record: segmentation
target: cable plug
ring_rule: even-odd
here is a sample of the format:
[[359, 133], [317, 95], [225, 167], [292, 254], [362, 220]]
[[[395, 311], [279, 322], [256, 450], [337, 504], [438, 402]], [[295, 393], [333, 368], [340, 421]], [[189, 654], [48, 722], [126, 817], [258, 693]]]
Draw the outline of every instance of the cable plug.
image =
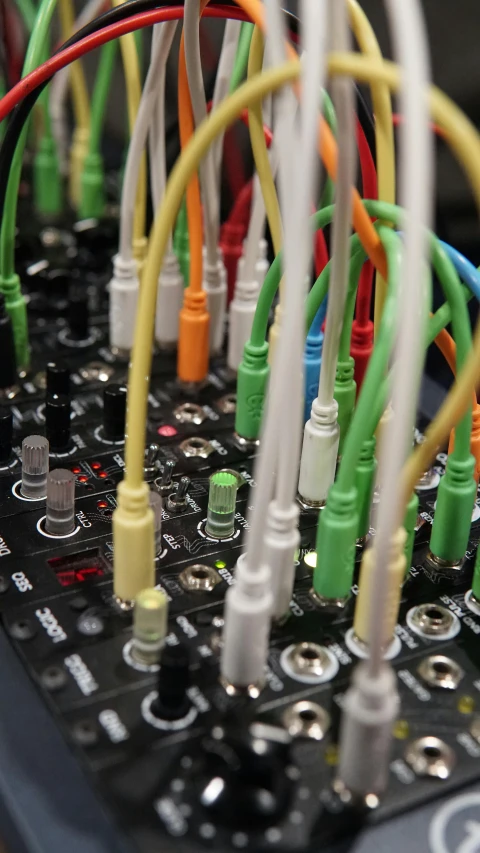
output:
[[365, 324], [359, 324], [355, 317], [352, 326], [350, 353], [355, 363], [354, 377], [357, 387], [357, 395], [360, 391], [373, 349], [374, 335], [374, 326], [372, 320]]
[[156, 309], [155, 337], [158, 344], [163, 349], [175, 347], [178, 340], [179, 316], [183, 300], [184, 287], [178, 259], [172, 251], [168, 251], [165, 255], [158, 281], [158, 291]]
[[334, 480], [339, 442], [339, 427], [337, 421], [338, 405], [335, 399], [325, 406], [320, 405], [317, 397], [312, 404], [310, 418], [305, 424], [301, 459], [298, 491], [302, 501], [309, 506], [321, 506], [325, 503], [330, 487]]
[[304, 421], [307, 422], [309, 418], [313, 402], [317, 396], [321, 366], [324, 335], [320, 328], [315, 331], [310, 330], [307, 336], [304, 354], [304, 378], [305, 388], [304, 411]]
[[445, 473], [438, 486], [437, 498], [430, 542], [430, 552], [434, 559], [448, 565], [458, 565], [464, 557], [468, 545], [473, 507], [476, 495], [476, 483], [474, 479], [475, 460], [471, 453], [466, 460], [457, 460], [453, 454], [448, 457]]
[[473, 604], [480, 608], [480, 545], [477, 549], [473, 578], [472, 583], [471, 596], [473, 600]]
[[[475, 459], [475, 465], [474, 478], [478, 487], [480, 476], [480, 404], [477, 403], [472, 412], [472, 428], [470, 440], [470, 450]], [[455, 430], [451, 430], [448, 449], [448, 453], [451, 454], [454, 448]]]
[[300, 536], [298, 528], [299, 516], [299, 507], [294, 503], [286, 510], [282, 510], [275, 501], [271, 501], [267, 511], [265, 536], [264, 541], [264, 557], [266, 564], [270, 567], [272, 578], [272, 591], [273, 603], [272, 618], [281, 619], [288, 611], [293, 592], [295, 573], [295, 554], [300, 544]]
[[113, 514], [114, 572], [114, 595], [121, 602], [128, 604], [133, 602], [141, 590], [155, 586], [155, 570], [154, 566], [155, 546], [154, 514], [149, 504], [149, 487], [146, 482], [137, 487], [132, 487], [124, 480], [117, 485], [117, 507]]
[[79, 210], [79, 215], [80, 219], [85, 219], [94, 218], [99, 219], [103, 217], [106, 202], [105, 189], [105, 176], [103, 160], [102, 156], [96, 152], [89, 152], [85, 158], [81, 178], [81, 186]]
[[208, 373], [209, 361], [209, 332], [210, 318], [207, 309], [207, 298], [204, 291], [194, 292], [189, 287], [184, 290], [182, 307], [179, 318], [179, 333], [177, 359], [177, 373], [180, 381], [186, 383], [200, 383], [205, 379]]
[[133, 345], [139, 290], [139, 280], [137, 272], [137, 265], [134, 259], [126, 260], [118, 254], [113, 257], [113, 275], [109, 285], [109, 307], [110, 345], [122, 353], [129, 353]]
[[242, 257], [238, 265], [234, 296], [229, 307], [229, 319], [228, 352], [227, 362], [230, 369], [237, 371], [243, 356], [245, 345], [249, 340], [260, 288], [257, 279], [247, 281], [243, 277], [245, 263]]
[[5, 278], [0, 277], [0, 292], [4, 293], [5, 301], [5, 306], [11, 320], [13, 329], [15, 348], [15, 355], [17, 370], [27, 370], [30, 363], [30, 352], [28, 332], [27, 311], [25, 299], [21, 291], [19, 275], [15, 274]]
[[370, 524], [370, 514], [374, 490], [374, 485], [377, 462], [375, 454], [376, 448], [376, 439], [373, 437], [363, 442], [355, 472], [355, 485], [357, 492], [357, 502], [359, 519], [356, 537], [358, 540], [362, 540], [368, 535]]
[[332, 604], [338, 606], [344, 606], [350, 594], [355, 564], [355, 543], [358, 525], [357, 493], [355, 487], [344, 493], [335, 482], [330, 489], [327, 502], [319, 517], [316, 542], [317, 562], [313, 577], [313, 590], [315, 599], [323, 605]]
[[266, 238], [260, 238], [258, 245], [258, 250], [257, 259], [255, 263], [255, 278], [258, 284], [260, 290], [263, 285], [266, 276], [269, 270], [270, 266], [268, 258], [268, 244]]
[[43, 135], [41, 139], [39, 148], [35, 155], [33, 174], [35, 208], [41, 217], [57, 217], [62, 213], [63, 203], [62, 182], [54, 141], [51, 137]]
[[274, 312], [274, 319], [272, 324], [270, 327], [268, 335], [269, 350], [268, 361], [271, 366], [273, 363], [276, 349], [281, 332], [282, 320], [282, 306], [280, 302], [278, 302], [275, 307]]
[[137, 272], [139, 277], [141, 278], [141, 275], [146, 256], [148, 244], [148, 239], [145, 235], [140, 237], [134, 237], [132, 243], [132, 253], [135, 260], [137, 264]]
[[245, 553], [238, 560], [235, 572], [236, 583], [228, 589], [225, 599], [223, 641], [221, 660], [221, 674], [224, 685], [242, 689], [253, 687], [260, 689], [265, 681], [265, 671], [268, 654], [270, 623], [273, 604], [271, 571], [265, 563], [254, 570], [248, 567]]
[[413, 551], [415, 539], [417, 521], [419, 509], [419, 498], [416, 492], [413, 492], [407, 505], [404, 520], [404, 527], [406, 534], [405, 552], [406, 570], [406, 576], [408, 576], [411, 568]]
[[78, 209], [81, 195], [81, 177], [88, 152], [89, 134], [89, 128], [78, 126], [74, 129], [70, 151], [69, 191], [70, 204], [74, 209]]
[[235, 431], [237, 435], [249, 441], [256, 441], [259, 436], [270, 369], [268, 363], [268, 345], [265, 341], [260, 347], [255, 346], [248, 340], [244, 348], [242, 360], [239, 364], [237, 378], [237, 398], [235, 422]]
[[334, 396], [338, 405], [338, 423], [340, 431], [339, 447], [338, 451], [341, 456], [343, 447], [350, 425], [352, 419], [355, 406], [356, 396], [356, 384], [354, 380], [354, 373], [355, 363], [351, 356], [345, 361], [338, 361], [336, 370], [336, 374], [334, 390]]
[[173, 248], [178, 260], [185, 287], [189, 285], [190, 265], [190, 249], [186, 201], [184, 198], [180, 207], [174, 230], [173, 241]]
[[220, 234], [219, 247], [223, 257], [227, 278], [227, 300], [229, 304], [234, 297], [237, 280], [239, 276], [238, 268], [238, 264], [242, 256], [243, 246], [243, 242], [246, 231], [246, 226], [242, 223], [233, 223], [228, 220], [222, 226]]
[[[382, 620], [382, 639], [381, 644], [383, 652], [387, 650], [394, 636], [400, 604], [402, 587], [405, 577], [406, 567], [405, 548], [407, 537], [405, 529], [401, 526], [395, 532], [390, 543], [390, 551], [386, 558], [387, 565], [383, 570], [386, 574], [386, 589], [381, 612], [377, 617]], [[375, 601], [374, 586], [377, 581], [375, 566], [376, 549], [374, 544], [372, 548], [367, 549], [363, 553], [359, 582], [359, 589], [356, 604], [354, 619], [354, 634], [361, 644], [368, 647], [370, 627], [370, 610], [372, 601]]]
[[211, 265], [208, 260], [205, 246], [203, 252], [203, 276], [202, 287], [207, 295], [207, 305], [210, 318], [210, 328], [209, 337], [211, 354], [217, 354], [222, 350], [225, 332], [226, 309], [227, 299], [227, 286], [225, 265], [218, 252], [216, 264]]
[[369, 794], [381, 795], [387, 787], [392, 736], [392, 728], [399, 711], [399, 700], [394, 673], [389, 664], [382, 664], [378, 675], [370, 676], [367, 663], [361, 662], [355, 669], [352, 675], [352, 682], [344, 697], [340, 730], [340, 746], [337, 784], [349, 791], [356, 797], [363, 798]]

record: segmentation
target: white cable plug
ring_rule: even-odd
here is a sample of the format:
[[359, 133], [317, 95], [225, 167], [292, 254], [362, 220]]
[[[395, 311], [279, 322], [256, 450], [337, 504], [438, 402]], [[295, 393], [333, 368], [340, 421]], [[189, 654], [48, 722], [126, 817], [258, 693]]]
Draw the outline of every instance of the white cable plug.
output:
[[338, 405], [334, 397], [327, 405], [321, 405], [317, 397], [312, 404], [310, 419], [305, 423], [302, 449], [298, 490], [301, 498], [304, 502], [313, 506], [321, 506], [325, 503], [330, 488], [334, 480], [340, 435], [339, 427], [337, 422], [338, 414]]
[[245, 264], [243, 256], [239, 261], [237, 268], [237, 278], [235, 286], [234, 296], [229, 307], [229, 325], [227, 362], [230, 369], [237, 371], [242, 358], [245, 344], [249, 339], [261, 285], [256, 277], [248, 280], [244, 278]]
[[254, 276], [257, 282], [260, 291], [270, 266], [268, 258], [268, 244], [266, 239], [262, 237], [258, 243], [258, 248], [257, 259], [255, 263]]
[[266, 530], [264, 542], [266, 564], [271, 566], [273, 603], [272, 614], [273, 619], [279, 619], [287, 614], [292, 597], [295, 575], [295, 554], [300, 544], [300, 534], [298, 529], [299, 509], [294, 502], [285, 510], [281, 509], [275, 500], [269, 504], [266, 521]]
[[166, 251], [158, 282], [158, 287], [156, 311], [155, 336], [158, 345], [162, 348], [173, 348], [178, 340], [179, 314], [182, 306], [184, 289], [184, 283], [177, 258], [173, 251]]
[[240, 555], [235, 571], [236, 583], [228, 589], [225, 599], [223, 642], [221, 658], [221, 674], [225, 683], [242, 689], [254, 685], [260, 688], [265, 680], [265, 669], [268, 653], [270, 622], [273, 603], [271, 588], [271, 573], [269, 568], [265, 565], [251, 569], [247, 566], [245, 555]]
[[113, 257], [113, 275], [109, 285], [109, 312], [110, 346], [122, 352], [129, 352], [133, 345], [135, 325], [139, 292], [139, 281], [137, 271], [137, 262], [131, 257], [128, 261], [118, 254]]
[[221, 254], [217, 251], [217, 259], [215, 265], [209, 262], [207, 248], [203, 247], [203, 274], [202, 287], [207, 295], [207, 307], [210, 318], [210, 353], [214, 354], [221, 351], [224, 341], [227, 300], [227, 280], [226, 269]]
[[393, 723], [397, 717], [399, 708], [399, 700], [394, 673], [390, 665], [383, 663], [375, 677], [369, 675], [367, 664], [363, 661], [355, 669], [352, 676], [352, 682], [344, 698], [340, 734], [340, 757], [338, 771], [338, 778], [342, 785], [355, 796], [364, 798], [367, 794], [381, 795], [387, 787]]

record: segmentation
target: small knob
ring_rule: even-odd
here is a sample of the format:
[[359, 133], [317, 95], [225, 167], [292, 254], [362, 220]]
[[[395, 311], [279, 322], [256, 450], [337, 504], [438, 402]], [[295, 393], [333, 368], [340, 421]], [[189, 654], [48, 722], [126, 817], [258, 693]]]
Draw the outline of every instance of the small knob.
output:
[[13, 330], [11, 320], [6, 310], [4, 294], [0, 294], [0, 389], [5, 389], [14, 386], [17, 378], [16, 371], [15, 348]]
[[49, 442], [45, 437], [37, 435], [32, 435], [25, 438], [22, 443], [22, 479], [21, 492], [24, 497], [37, 500], [46, 496], [47, 478], [49, 467]]
[[69, 300], [68, 321], [70, 336], [73, 340], [85, 340], [89, 335], [89, 314], [88, 295], [85, 287], [80, 285], [75, 285], [70, 288], [69, 295]]
[[125, 385], [115, 383], [111, 383], [105, 387], [103, 394], [103, 401], [104, 405], [103, 420], [104, 434], [105, 438], [111, 441], [123, 441], [125, 434], [126, 404], [127, 389]]
[[13, 434], [13, 416], [11, 410], [4, 408], [0, 408], [0, 466], [7, 464], [10, 460], [12, 452]]
[[149, 665], [158, 663], [167, 632], [168, 618], [168, 598], [162, 591], [152, 588], [140, 591], [135, 600], [133, 619], [133, 634], [132, 653], [134, 658], [142, 664]]
[[183, 476], [179, 482], [176, 491], [169, 495], [167, 502], [167, 508], [170, 512], [177, 513], [183, 512], [187, 507], [187, 496], [190, 485], [190, 478]]
[[70, 435], [71, 404], [69, 398], [65, 395], [48, 395], [45, 408], [46, 433], [50, 446], [51, 451], [56, 452], [62, 451], [69, 447]]
[[48, 533], [59, 536], [71, 534], [75, 528], [75, 475], [67, 469], [57, 469], [50, 472], [47, 479], [47, 494], [45, 527]]
[[48, 362], [46, 369], [46, 391], [47, 395], [64, 395], [69, 396], [70, 392], [70, 371], [68, 367], [55, 362]]
[[158, 492], [163, 495], [168, 495], [172, 488], [172, 477], [176, 462], [173, 460], [169, 459], [164, 462], [161, 475], [154, 480], [154, 485]]
[[238, 484], [238, 477], [231, 471], [218, 471], [211, 475], [209, 482], [209, 493], [206, 528], [207, 535], [217, 539], [222, 539], [232, 537], [235, 531], [235, 519], [236, 499]]
[[160, 658], [160, 668], [158, 680], [158, 696], [152, 706], [152, 710], [157, 717], [168, 720], [180, 719], [186, 715], [190, 706], [190, 701], [187, 694], [187, 690], [190, 685], [190, 657], [188, 649], [184, 644], [180, 643], [174, 646], [164, 646]]

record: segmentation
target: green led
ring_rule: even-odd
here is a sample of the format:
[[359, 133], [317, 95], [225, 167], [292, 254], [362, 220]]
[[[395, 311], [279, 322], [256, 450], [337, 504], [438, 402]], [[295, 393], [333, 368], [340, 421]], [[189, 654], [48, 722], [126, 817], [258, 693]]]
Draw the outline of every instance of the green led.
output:
[[217, 539], [223, 539], [231, 537], [235, 531], [234, 518], [235, 520], [236, 497], [238, 485], [238, 478], [233, 472], [225, 471], [219, 471], [211, 475], [210, 480], [206, 528], [207, 535]]
[[226, 562], [222, 560], [216, 560], [214, 566], [215, 564], [215, 568], [220, 569], [225, 569], [227, 566]]

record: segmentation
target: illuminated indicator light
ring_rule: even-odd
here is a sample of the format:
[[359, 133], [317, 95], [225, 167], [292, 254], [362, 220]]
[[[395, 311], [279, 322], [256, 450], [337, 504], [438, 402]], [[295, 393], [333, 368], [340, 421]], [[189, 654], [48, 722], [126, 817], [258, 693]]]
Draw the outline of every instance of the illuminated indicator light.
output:
[[88, 482], [89, 477], [88, 476], [83, 474], [84, 475], [81, 475], [77, 478], [79, 483], [84, 483]]
[[312, 570], [316, 568], [317, 562], [317, 553], [314, 551], [309, 551], [304, 557], [304, 561], [307, 566], [312, 569]]
[[227, 566], [226, 562], [222, 560], [217, 560], [215, 563], [215, 567], [218, 569], [225, 569]]
[[105, 501], [99, 501], [97, 504], [97, 508], [100, 509], [107, 509], [108, 507], [108, 503]]
[[71, 469], [73, 474], [77, 475], [80, 474], [82, 469], [78, 466], [76, 466]]
[[102, 467], [100, 462], [94, 462], [92, 463], [91, 464], [91, 468], [96, 471], [100, 469]]
[[410, 733], [409, 725], [407, 721], [400, 719], [395, 722], [392, 732], [395, 739], [404, 740], [408, 738]]
[[176, 428], [170, 425], [162, 425], [157, 430], [158, 435], [165, 437], [173, 437], [177, 435], [178, 430], [177, 432]]
[[325, 760], [326, 764], [333, 767], [337, 765], [339, 756], [338, 751], [338, 746], [335, 744], [331, 744], [326, 747], [325, 753]]
[[464, 695], [459, 698], [457, 706], [458, 711], [463, 714], [467, 715], [473, 713], [475, 706], [475, 701], [470, 695]]
[[106, 479], [108, 475], [107, 472], [103, 471], [101, 471], [98, 473], [98, 477], [102, 479]]
[[104, 575], [104, 573], [98, 566], [90, 566], [92, 567], [87, 567], [76, 570], [75, 569], [62, 571], [57, 573], [57, 579], [62, 586], [67, 587], [76, 584], [83, 583], [95, 577], [99, 577]]

